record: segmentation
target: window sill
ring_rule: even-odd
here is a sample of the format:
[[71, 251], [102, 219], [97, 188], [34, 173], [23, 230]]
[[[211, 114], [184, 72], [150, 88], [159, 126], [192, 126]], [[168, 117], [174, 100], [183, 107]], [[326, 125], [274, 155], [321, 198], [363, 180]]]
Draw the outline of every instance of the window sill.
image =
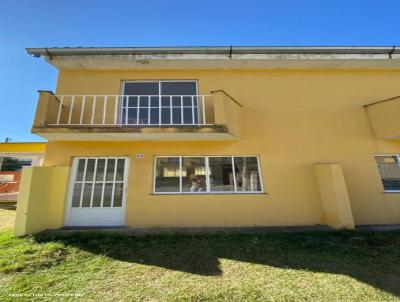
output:
[[383, 193], [400, 193], [400, 190], [384, 190]]
[[152, 193], [148, 195], [152, 195], [159, 196], [172, 195], [189, 196], [194, 195], [268, 195], [268, 193], [264, 192], [215, 192], [195, 193], [188, 192], [184, 193], [172, 192], [170, 193]]

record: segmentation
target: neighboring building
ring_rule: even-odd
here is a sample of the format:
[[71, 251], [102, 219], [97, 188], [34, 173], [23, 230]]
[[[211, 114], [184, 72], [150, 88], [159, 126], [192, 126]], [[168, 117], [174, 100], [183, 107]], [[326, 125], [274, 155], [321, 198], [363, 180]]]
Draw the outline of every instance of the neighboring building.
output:
[[32, 132], [48, 140], [43, 167], [25, 169], [17, 216], [16, 235], [63, 227], [108, 226], [127, 226], [135, 228], [172, 227], [230, 227], [328, 225], [337, 228], [353, 228], [358, 224], [400, 224], [400, 49], [392, 47], [180, 47], [176, 48], [50, 48], [28, 49], [28, 53], [37, 57], [42, 56], [59, 70], [56, 92], [40, 91]]
[[45, 150], [45, 143], [28, 142], [18, 143], [5, 142], [7, 143], [0, 143], [0, 201], [16, 201], [18, 196], [22, 168], [26, 166], [41, 166], [43, 162]]

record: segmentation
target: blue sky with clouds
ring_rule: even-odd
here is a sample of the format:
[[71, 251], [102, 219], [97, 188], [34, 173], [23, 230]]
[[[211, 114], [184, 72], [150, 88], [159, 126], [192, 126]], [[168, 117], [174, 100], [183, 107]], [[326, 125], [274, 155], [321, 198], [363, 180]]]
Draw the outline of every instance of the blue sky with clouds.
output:
[[41, 140], [36, 136], [29, 133], [37, 100], [37, 89], [54, 90], [58, 71], [43, 60], [30, 57], [25, 52], [25, 47], [102, 46], [184, 46], [247, 45], [288, 46], [309, 45], [313, 46], [346, 45], [353, 46], [400, 45], [399, 19], [400, 1], [372, 0], [355, 1], [351, 0], [319, 1], [308, 0], [252, 1], [219, 0], [177, 1], [150, 1], [60, 0], [56, 1], [40, 0], [0, 0], [0, 142], [8, 135], [15, 141]]

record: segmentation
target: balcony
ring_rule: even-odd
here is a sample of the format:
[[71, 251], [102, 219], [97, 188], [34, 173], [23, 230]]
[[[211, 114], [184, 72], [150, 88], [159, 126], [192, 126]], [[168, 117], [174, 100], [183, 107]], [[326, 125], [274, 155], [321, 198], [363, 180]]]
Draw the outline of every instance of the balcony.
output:
[[400, 96], [392, 98], [376, 102], [365, 106], [371, 127], [377, 139], [392, 140], [400, 140]]
[[32, 132], [50, 140], [235, 140], [240, 138], [241, 134], [242, 105], [222, 90], [214, 91], [209, 95], [56, 95], [49, 91], [39, 91], [39, 99], [32, 130]]

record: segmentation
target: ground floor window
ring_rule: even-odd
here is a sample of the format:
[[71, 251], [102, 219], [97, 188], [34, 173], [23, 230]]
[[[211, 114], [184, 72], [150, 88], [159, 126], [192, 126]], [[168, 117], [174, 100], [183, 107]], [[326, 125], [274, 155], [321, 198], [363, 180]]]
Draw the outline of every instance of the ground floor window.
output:
[[400, 192], [400, 155], [379, 155], [375, 157], [381, 178], [383, 186], [385, 191], [392, 192]]
[[154, 189], [154, 193], [258, 193], [263, 192], [259, 163], [259, 158], [256, 156], [158, 156], [155, 158]]

